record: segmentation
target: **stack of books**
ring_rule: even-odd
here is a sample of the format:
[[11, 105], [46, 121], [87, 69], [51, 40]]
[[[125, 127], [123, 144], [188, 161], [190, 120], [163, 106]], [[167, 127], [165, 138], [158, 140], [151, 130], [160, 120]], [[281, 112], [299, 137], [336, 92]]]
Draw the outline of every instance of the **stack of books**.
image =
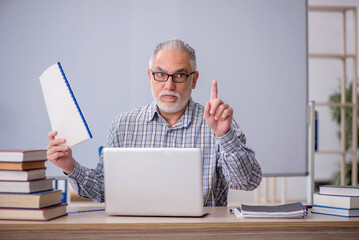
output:
[[312, 207], [312, 213], [346, 217], [359, 217], [359, 186], [352, 186], [330, 185], [323, 185], [319, 187], [319, 193], [314, 194], [313, 200], [314, 204]]
[[17, 220], [48, 220], [62, 216], [67, 214], [66, 208], [66, 204], [61, 204], [61, 190], [53, 190], [53, 179], [46, 177], [46, 170], [45, 163], [47, 159], [46, 150], [30, 150], [8, 149], [6, 150], [0, 150], [0, 219]]

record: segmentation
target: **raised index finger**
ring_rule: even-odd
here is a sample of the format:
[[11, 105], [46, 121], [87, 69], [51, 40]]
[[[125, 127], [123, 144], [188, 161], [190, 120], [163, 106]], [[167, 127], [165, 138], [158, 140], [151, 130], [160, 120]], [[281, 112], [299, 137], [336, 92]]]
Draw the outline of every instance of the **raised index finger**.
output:
[[213, 100], [217, 98], [218, 89], [217, 88], [217, 81], [215, 80], [212, 81], [211, 95], [210, 100]]

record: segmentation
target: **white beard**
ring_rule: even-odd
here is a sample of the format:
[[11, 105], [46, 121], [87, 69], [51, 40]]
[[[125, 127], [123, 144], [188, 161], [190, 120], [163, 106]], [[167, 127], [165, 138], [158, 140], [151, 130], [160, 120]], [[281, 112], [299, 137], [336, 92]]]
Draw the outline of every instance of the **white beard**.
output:
[[[173, 91], [164, 91], [160, 92], [158, 96], [155, 96], [154, 90], [153, 88], [153, 84], [151, 84], [151, 89], [152, 95], [159, 109], [167, 113], [175, 113], [180, 111], [185, 107], [189, 100], [191, 96], [192, 86], [192, 80], [191, 83], [187, 90], [182, 97], [177, 93]], [[161, 97], [164, 95], [172, 95], [177, 97], [177, 101], [171, 105], [169, 106], [161, 101]]]

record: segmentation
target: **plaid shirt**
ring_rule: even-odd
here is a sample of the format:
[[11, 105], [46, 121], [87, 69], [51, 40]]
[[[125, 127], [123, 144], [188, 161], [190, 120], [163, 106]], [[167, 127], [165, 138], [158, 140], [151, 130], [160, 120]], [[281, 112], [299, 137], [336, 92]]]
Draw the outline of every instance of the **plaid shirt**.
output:
[[[203, 116], [204, 107], [190, 99], [189, 106], [175, 125], [171, 127], [159, 114], [155, 103], [135, 109], [130, 112], [119, 115], [113, 122], [110, 128], [108, 138], [105, 147], [172, 148], [198, 148], [202, 149], [203, 161], [203, 193], [205, 206], [225, 206], [227, 203], [228, 189], [249, 190], [255, 189], [261, 183], [261, 169], [255, 158], [254, 152], [245, 145], [246, 141], [245, 136], [234, 120], [230, 130], [224, 137], [216, 137], [211, 129], [207, 124]], [[72, 173], [68, 176], [73, 187], [81, 196], [93, 199], [100, 202], [104, 202], [104, 189], [103, 162], [102, 155], [96, 169], [89, 169], [75, 162], [75, 167]]]

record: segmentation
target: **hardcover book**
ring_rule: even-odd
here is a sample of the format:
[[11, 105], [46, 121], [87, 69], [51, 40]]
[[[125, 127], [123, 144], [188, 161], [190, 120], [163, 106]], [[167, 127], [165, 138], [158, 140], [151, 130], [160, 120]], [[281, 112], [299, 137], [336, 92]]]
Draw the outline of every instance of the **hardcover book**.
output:
[[18, 193], [0, 192], [0, 208], [41, 208], [49, 206], [56, 205], [61, 203], [61, 196], [62, 198], [61, 190], [55, 190], [51, 189], [53, 190], [44, 191], [33, 193]]
[[15, 193], [13, 192], [24, 193], [28, 193], [44, 191], [48, 190], [53, 189], [53, 180], [52, 178], [48, 178], [46, 179], [35, 180], [27, 181], [0, 181], [0, 192], [8, 192]]
[[34, 169], [45, 168], [45, 161], [43, 160], [41, 161], [23, 162], [0, 162], [0, 170], [25, 170]]
[[4, 180], [11, 181], [11, 180], [16, 181], [22, 181], [31, 180], [42, 179], [46, 177], [46, 168], [41, 168], [39, 169], [17, 170], [0, 170], [0, 180]]
[[40, 160], [46, 160], [47, 158], [47, 152], [48, 151], [44, 150], [16, 149], [0, 149], [0, 161], [3, 162], [24, 162]]
[[359, 197], [343, 196], [332, 195], [318, 194], [314, 194], [313, 200], [314, 204], [315, 205], [319, 205], [331, 207], [344, 208], [349, 208], [347, 209], [354, 208], [359, 208]]
[[0, 219], [11, 220], [49, 220], [62, 216], [67, 215], [67, 213], [66, 208], [67, 204], [58, 204], [60, 205], [56, 205], [48, 207], [36, 209], [24, 208], [0, 208]]
[[313, 205], [312, 208], [312, 213], [322, 214], [327, 215], [339, 216], [344, 217], [359, 217], [359, 208], [348, 209], [346, 208], [337, 208], [325, 206]]
[[319, 193], [322, 194], [334, 195], [347, 196], [359, 196], [359, 185], [355, 186], [351, 186], [335, 185], [322, 185], [320, 186], [319, 187]]

